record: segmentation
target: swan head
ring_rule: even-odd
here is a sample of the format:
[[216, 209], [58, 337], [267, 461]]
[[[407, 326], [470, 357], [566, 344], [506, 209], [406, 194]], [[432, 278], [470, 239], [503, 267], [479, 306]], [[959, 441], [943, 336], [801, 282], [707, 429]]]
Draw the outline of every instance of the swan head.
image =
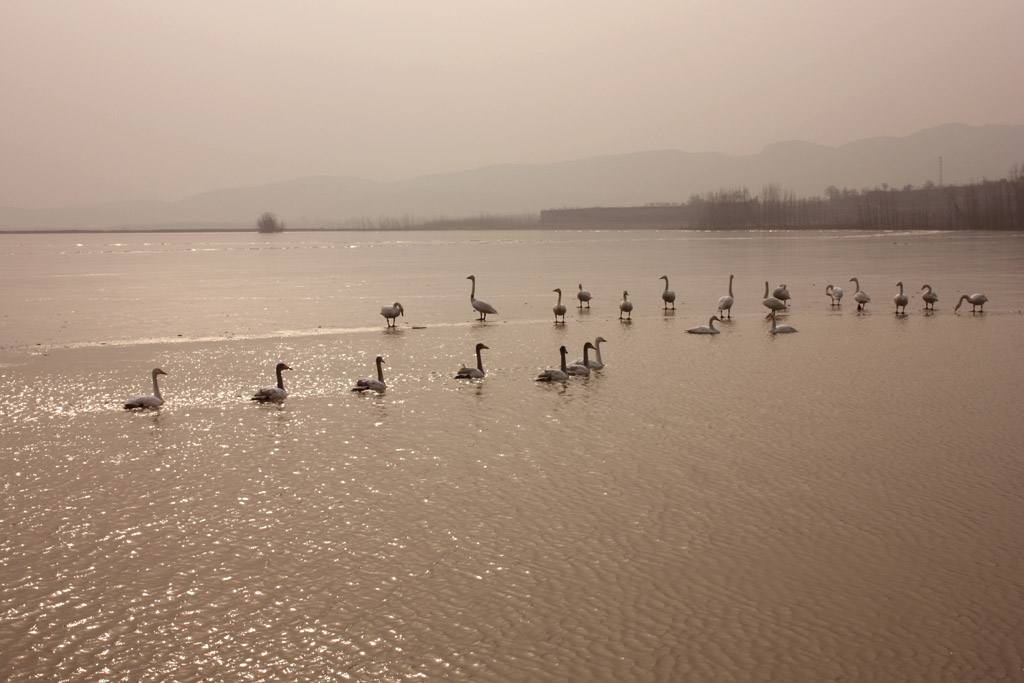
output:
[[480, 351], [482, 349], [489, 349], [489, 347], [482, 343], [478, 343], [476, 346], [476, 351]]
[[151, 371], [154, 377], [158, 375], [167, 375], [168, 373], [159, 368], [155, 368]]
[[854, 277], [852, 278], [850, 278], [849, 282], [853, 282], [858, 284], [859, 287], [859, 283], [858, 278]]
[[275, 369], [278, 373], [279, 372], [283, 370], [290, 370], [291, 368], [287, 365], [284, 363], [278, 363]]
[[596, 338], [595, 343], [605, 343], [608, 341], [607, 340], [600, 336]]
[[384, 360], [382, 356], [377, 356], [375, 360], [376, 364], [379, 365], [383, 364]]
[[584, 289], [582, 288], [582, 284], [580, 283], [579, 282], [578, 286], [580, 290]]
[[565, 346], [563, 345], [561, 345], [559, 350], [560, 354], [564, 356], [565, 355], [567, 354], [567, 350]]
[[556, 288], [551, 291], [561, 294], [562, 292], [563, 291], [559, 288]]
[[398, 310], [400, 315], [404, 316], [404, 309], [402, 305], [398, 302], [395, 302], [393, 307]]
[[668, 279], [666, 275], [662, 275], [664, 276], [660, 276], [659, 279], [663, 279], [667, 281]]
[[624, 291], [623, 293], [623, 297], [624, 299], [628, 297], [628, 291]]
[[585, 342], [584, 349], [594, 349], [596, 348], [593, 343], [592, 343], [588, 341], [589, 342]]

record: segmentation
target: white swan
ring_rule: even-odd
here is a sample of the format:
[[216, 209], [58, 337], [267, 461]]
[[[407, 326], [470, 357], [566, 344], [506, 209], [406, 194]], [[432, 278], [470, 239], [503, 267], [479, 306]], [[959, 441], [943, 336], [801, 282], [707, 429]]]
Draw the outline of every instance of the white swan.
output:
[[591, 369], [589, 366], [589, 349], [595, 348], [591, 342], [585, 342], [583, 353], [584, 354], [582, 363], [574, 363], [568, 366], [566, 370], [569, 375], [578, 376], [589, 376]]
[[564, 345], [559, 348], [561, 358], [560, 369], [549, 368], [541, 372], [535, 379], [535, 381], [546, 381], [544, 382], [560, 381], [568, 379], [569, 375], [567, 371], [566, 358], [567, 351]]
[[580, 282], [579, 286], [579, 290], [577, 294], [577, 297], [580, 303], [578, 307], [583, 308], [583, 303], [587, 303], [587, 308], [590, 308], [590, 300], [593, 298], [590, 292], [582, 288], [582, 284]]
[[733, 283], [734, 275], [731, 274], [729, 280], [728, 295], [720, 297], [718, 301], [718, 306], [719, 316], [721, 316], [723, 311], [728, 311], [728, 316], [731, 320], [731, 309], [734, 303], [733, 290]]
[[384, 381], [382, 369], [383, 359], [381, 356], [377, 356], [375, 360], [377, 373], [377, 379], [361, 379], [357, 380], [356, 385], [350, 390], [361, 392], [371, 390], [381, 393], [385, 391], [386, 385]]
[[826, 295], [830, 296], [833, 306], [841, 305], [841, 300], [844, 294], [843, 289], [829, 284], [825, 291]]
[[393, 327], [395, 324], [395, 319], [400, 315], [404, 315], [404, 308], [399, 302], [395, 302], [392, 306], [388, 306], [382, 307], [380, 314], [385, 318], [388, 327]]
[[[586, 364], [592, 370], [602, 369], [605, 365], [602, 360], [600, 347], [601, 343], [606, 341], [603, 337], [599, 336], [595, 339], [593, 348], [594, 348], [596, 355], [596, 359], [587, 359]], [[578, 358], [573, 361], [573, 365], [584, 364], [584, 358]]]
[[854, 300], [858, 303], [858, 310], [864, 310], [867, 303], [870, 303], [871, 299], [869, 295], [864, 291], [860, 287], [858, 278], [854, 277], [849, 280], [855, 283], [856, 289], [854, 296]]
[[623, 298], [619, 305], [620, 310], [620, 314], [619, 319], [622, 320], [622, 313], [628, 313], [628, 319], [631, 320], [631, 312], [633, 309], [633, 303], [628, 300], [628, 291], [623, 291]]
[[794, 327], [787, 325], [777, 325], [776, 316], [776, 312], [772, 311], [770, 315], [772, 322], [772, 328], [768, 331], [772, 334], [794, 333], [798, 331]]
[[925, 303], [925, 310], [934, 310], [934, 305], [939, 299], [938, 295], [934, 293], [932, 287], [928, 284], [924, 284], [921, 291], [923, 292], [922, 297]]
[[476, 285], [475, 275], [471, 275], [466, 278], [472, 280], [472, 288], [470, 297], [472, 307], [481, 314], [478, 320], [482, 321], [486, 321], [486, 315], [488, 314], [497, 315], [498, 314], [495, 308], [489, 304], [475, 298], [475, 283]]
[[954, 309], [954, 311], [958, 310], [964, 300], [972, 304], [972, 313], [976, 312], [976, 307], [981, 306], [981, 312], [983, 312], [983, 306], [989, 299], [984, 293], [975, 293], [970, 295], [962, 295]]
[[665, 279], [665, 288], [662, 293], [662, 297], [664, 302], [664, 308], [667, 309], [670, 303], [674, 311], [675, 307], [675, 303], [676, 295], [674, 291], [669, 289], [669, 281], [667, 276], [663, 274], [659, 279]]
[[463, 366], [456, 373], [455, 378], [481, 378], [485, 376], [485, 372], [482, 365], [481, 350], [490, 348], [482, 343], [478, 343], [475, 348], [477, 363], [477, 367], [469, 367]]
[[765, 292], [762, 304], [769, 309], [769, 314], [765, 317], [769, 317], [776, 311], [786, 309], [786, 304], [782, 301], [775, 297], [769, 296], [769, 284], [767, 280], [765, 283]]
[[786, 284], [782, 284], [773, 290], [772, 296], [787, 304], [788, 307], [788, 301], [791, 297], [788, 289]]
[[284, 363], [278, 363], [275, 370], [277, 381], [277, 386], [260, 388], [251, 398], [251, 400], [261, 402], [276, 402], [284, 400], [288, 394], [284, 387], [282, 373], [283, 370], [290, 370], [290, 367]]
[[167, 375], [161, 368], [154, 368], [152, 371], [153, 391], [153, 395], [138, 395], [132, 396], [125, 401], [124, 406], [125, 409], [143, 408], [156, 408], [161, 406], [164, 402], [158, 383], [158, 375]]
[[[553, 310], [555, 317], [555, 323], [564, 323], [565, 321], [564, 317], [567, 309], [565, 305], [562, 302], [562, 291], [559, 287], [552, 291], [558, 293], [558, 300], [556, 304], [553, 308]], [[558, 320], [559, 316], [563, 317], [561, 321]]]
[[896, 315], [900, 315], [900, 308], [903, 308], [904, 315], [906, 306], [909, 302], [909, 297], [904, 292], [902, 280], [896, 284], [898, 285], [899, 291], [894, 297], [893, 299], [896, 306]]
[[687, 332], [691, 334], [720, 334], [721, 331], [714, 327], [714, 323], [716, 320], [720, 321], [721, 319], [717, 316], [712, 315], [707, 326], [701, 326], [688, 329]]

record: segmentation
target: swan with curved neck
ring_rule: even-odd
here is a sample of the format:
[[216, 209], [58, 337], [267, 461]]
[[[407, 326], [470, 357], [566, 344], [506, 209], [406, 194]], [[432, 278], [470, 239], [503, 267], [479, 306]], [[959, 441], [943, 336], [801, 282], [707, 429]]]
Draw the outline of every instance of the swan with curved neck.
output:
[[728, 311], [728, 316], [731, 320], [731, 309], [734, 303], [733, 290], [733, 282], [734, 276], [732, 273], [729, 278], [728, 294], [719, 298], [718, 305], [719, 316], [721, 316], [723, 311]]
[[603, 337], [599, 336], [595, 339], [593, 346], [597, 358], [591, 359], [578, 358], [573, 361], [573, 365], [585, 364], [592, 370], [602, 369], [605, 365], [602, 360], [600, 347], [601, 343], [606, 341]]
[[361, 379], [357, 380], [356, 385], [350, 390], [361, 392], [372, 390], [381, 393], [385, 391], [386, 387], [384, 380], [382, 369], [383, 360], [382, 356], [377, 356], [375, 360], [377, 375], [377, 379]]
[[395, 325], [396, 318], [400, 315], [404, 316], [404, 308], [399, 302], [395, 302], [392, 306], [386, 306], [381, 308], [381, 314], [385, 319], [388, 327], [394, 327]]
[[856, 289], [854, 296], [854, 300], [858, 303], [858, 311], [864, 310], [867, 303], [870, 303], [871, 297], [864, 291], [860, 288], [859, 279], [854, 277], [849, 280], [855, 283]]
[[826, 295], [830, 297], [832, 306], [836, 306], [841, 305], [841, 300], [844, 294], [843, 289], [829, 284], [825, 291]]
[[288, 394], [284, 387], [282, 371], [292, 369], [284, 363], [278, 363], [275, 369], [277, 381], [277, 385], [273, 387], [265, 387], [258, 390], [250, 399], [258, 402], [276, 402], [284, 400]]
[[568, 366], [566, 370], [569, 375], [578, 376], [589, 376], [591, 369], [589, 365], [589, 349], [595, 348], [593, 344], [589, 341], [585, 343], [583, 351], [583, 363], [574, 363]]
[[953, 311], [957, 311], [965, 300], [972, 305], [972, 313], [977, 312], [976, 307], [981, 307], [981, 311], [983, 314], [983, 306], [989, 299], [984, 293], [975, 293], [970, 295], [962, 295]]
[[159, 368], [155, 368], [151, 371], [153, 386], [153, 395], [137, 395], [129, 397], [124, 404], [124, 409], [147, 408], [156, 408], [161, 406], [164, 402], [158, 383], [158, 376], [168, 374]]
[[[552, 290], [558, 294], [558, 299], [556, 304], [553, 308], [556, 324], [560, 322], [562, 323], [566, 322], [564, 318], [567, 308], [562, 302], [562, 290], [559, 288]], [[559, 316], [563, 319], [559, 321]]]
[[715, 321], [721, 321], [720, 317], [714, 315], [710, 317], [708, 325], [688, 329], [687, 332], [691, 334], [719, 334], [721, 331], [715, 328], [714, 325]]
[[541, 372], [534, 380], [548, 382], [566, 380], [569, 376], [566, 363], [566, 357], [567, 351], [564, 345], [559, 348], [561, 359], [560, 368], [549, 368]]
[[590, 301], [593, 297], [589, 291], [583, 289], [581, 282], [578, 286], [579, 286], [579, 290], [576, 296], [580, 303], [579, 308], [583, 309], [583, 304], [586, 303], [588, 308], [590, 308]]
[[794, 327], [787, 325], [777, 325], [775, 310], [770, 315], [772, 322], [772, 328], [768, 331], [772, 334], [794, 333], [798, 331]]
[[773, 296], [769, 296], [769, 285], [768, 281], [765, 281], [765, 291], [762, 303], [765, 307], [769, 309], [769, 313], [766, 317], [771, 317], [772, 313], [779, 310], [783, 310], [787, 307], [784, 302]]
[[665, 280], [665, 288], [661, 294], [664, 304], [664, 309], [668, 309], [670, 303], [673, 310], [675, 309], [675, 304], [676, 294], [673, 290], [669, 289], [669, 280], [666, 274], [658, 278]]
[[776, 298], [784, 303], [788, 306], [788, 301], [791, 297], [790, 293], [788, 289], [787, 284], [782, 284], [773, 290], [772, 296]]
[[477, 367], [469, 367], [463, 366], [456, 373], [455, 378], [483, 378], [485, 374], [482, 364], [481, 350], [490, 348], [482, 343], [478, 343], [475, 348], [477, 363]]
[[622, 320], [622, 314], [625, 313], [627, 314], [627, 319], [631, 320], [631, 312], [633, 309], [633, 303], [628, 300], [628, 291], [623, 291], [623, 298], [619, 305], [620, 310], [620, 314], [619, 319]]
[[928, 284], [923, 284], [921, 291], [923, 292], [922, 297], [925, 303], [925, 310], [934, 310], [934, 305], [939, 299], [938, 295], [934, 293], [932, 287]]
[[471, 301], [471, 306], [480, 314], [479, 321], [486, 321], [486, 314], [498, 315], [496, 308], [485, 302], [475, 298], [475, 290], [476, 280], [475, 275], [471, 275], [466, 278], [472, 280], [472, 288], [470, 297]]
[[900, 310], [902, 306], [904, 315], [906, 306], [909, 302], [909, 297], [905, 294], [902, 281], [896, 283], [899, 290], [893, 299], [896, 306], [896, 315], [900, 315]]

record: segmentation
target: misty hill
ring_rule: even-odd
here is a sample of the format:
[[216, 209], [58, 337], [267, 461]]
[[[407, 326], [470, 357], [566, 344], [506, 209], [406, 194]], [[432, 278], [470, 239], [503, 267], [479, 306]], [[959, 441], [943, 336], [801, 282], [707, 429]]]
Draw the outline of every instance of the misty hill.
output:
[[1024, 162], [1024, 125], [975, 126], [948, 124], [909, 136], [865, 139], [834, 148], [795, 140], [769, 145], [760, 154], [743, 156], [665, 150], [606, 156], [544, 165], [497, 165], [456, 173], [424, 176], [401, 182], [377, 182], [355, 178], [313, 177], [254, 187], [223, 189], [191, 196], [176, 202], [141, 201], [47, 209], [0, 208], [0, 229], [74, 229], [133, 227], [250, 227], [263, 211], [273, 211], [292, 228], [352, 225], [363, 219], [410, 216], [422, 220], [441, 216], [456, 217], [484, 214], [522, 214], [563, 207], [622, 206], [685, 202], [692, 194], [733, 187], [748, 187], [754, 192], [772, 182], [805, 197], [819, 197], [829, 185], [858, 189], [938, 182], [939, 156], [943, 158], [944, 183], [961, 183], [1006, 177], [1012, 165]]

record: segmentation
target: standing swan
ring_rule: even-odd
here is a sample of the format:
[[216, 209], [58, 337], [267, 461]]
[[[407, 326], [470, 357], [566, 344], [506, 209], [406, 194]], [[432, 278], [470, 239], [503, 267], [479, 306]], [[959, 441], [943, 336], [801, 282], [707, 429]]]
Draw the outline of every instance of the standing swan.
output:
[[925, 283], [922, 287], [923, 292], [922, 298], [925, 302], [925, 310], [934, 310], [934, 305], [938, 300], [938, 295], [934, 293], [931, 286]]
[[619, 319], [622, 320], [622, 314], [627, 312], [628, 316], [627, 319], [631, 320], [631, 312], [633, 309], [633, 303], [628, 300], [628, 291], [623, 291], [623, 298], [619, 305], [620, 310], [620, 314]]
[[825, 292], [827, 296], [830, 296], [832, 302], [832, 306], [836, 306], [841, 305], [841, 300], [844, 294], [842, 288], [836, 287], [830, 284], [827, 287]]
[[777, 298], [769, 295], [769, 284], [767, 280], [765, 283], [765, 292], [762, 304], [769, 309], [769, 313], [766, 317], [771, 317], [774, 312], [779, 310], [783, 310], [787, 307], [784, 302]]
[[486, 375], [482, 365], [481, 350], [490, 348], [482, 343], [478, 343], [475, 348], [477, 363], [477, 367], [469, 367], [463, 366], [456, 373], [455, 378], [482, 378]]
[[595, 348], [591, 342], [586, 342], [583, 351], [583, 363], [574, 363], [570, 365], [566, 369], [569, 375], [580, 376], [589, 376], [591, 369], [589, 365], [589, 349]]
[[670, 303], [674, 311], [675, 307], [675, 303], [676, 295], [674, 291], [669, 289], [669, 281], [667, 276], [665, 274], [659, 278], [665, 280], [665, 288], [662, 293], [662, 297], [664, 302], [664, 309], [668, 309]]
[[708, 326], [701, 326], [688, 329], [687, 332], [693, 334], [718, 334], [722, 332], [714, 327], [714, 323], [716, 320], [721, 321], [719, 317], [713, 315], [709, 320]]
[[541, 372], [535, 379], [535, 381], [542, 381], [549, 382], [566, 380], [569, 376], [567, 371], [566, 358], [567, 351], [564, 345], [559, 348], [561, 359], [560, 368], [555, 369], [549, 368]]
[[579, 308], [583, 309], [583, 305], [584, 301], [587, 305], [587, 308], [590, 308], [590, 300], [593, 298], [590, 292], [582, 288], [581, 282], [578, 286], [579, 286], [579, 290], [577, 294], [577, 297], [580, 303]]
[[772, 328], [768, 331], [772, 334], [793, 333], [798, 332], [794, 327], [787, 325], [777, 325], [775, 310], [770, 315], [772, 322]]
[[486, 315], [488, 314], [497, 315], [498, 314], [495, 308], [489, 304], [475, 298], [475, 275], [471, 275], [466, 278], [472, 280], [472, 288], [470, 297], [472, 307], [481, 314], [478, 320], [482, 321], [486, 321]]
[[731, 309], [734, 303], [733, 290], [733, 283], [734, 275], [731, 274], [729, 280], [728, 295], [720, 297], [718, 301], [718, 306], [719, 316], [721, 316], [723, 311], [728, 311], [728, 316], [731, 320]]
[[152, 369], [153, 395], [136, 395], [127, 399], [124, 404], [124, 409], [145, 408], [156, 408], [161, 406], [164, 402], [158, 383], [158, 375], [164, 375], [168, 374], [159, 368]]
[[377, 356], [375, 360], [377, 373], [377, 379], [359, 379], [351, 390], [361, 392], [368, 390], [372, 390], [381, 393], [385, 391], [386, 385], [384, 381], [382, 369], [383, 359], [381, 356]]
[[284, 387], [282, 373], [283, 370], [290, 370], [290, 367], [283, 363], [277, 363], [276, 370], [277, 386], [261, 388], [251, 397], [251, 400], [261, 402], [277, 402], [282, 401], [286, 398], [288, 394]]
[[[972, 313], [976, 312], [974, 308], [981, 306], [981, 311], [983, 314], [983, 306], [988, 301], [988, 297], [982, 293], [975, 293], [970, 295], [962, 295], [954, 309], [954, 311], [958, 310], [964, 300], [972, 304]], [[155, 383], [155, 377], [154, 379], [154, 385]]]
[[567, 308], [562, 302], [562, 291], [559, 287], [552, 291], [558, 293], [558, 300], [555, 306], [552, 308], [555, 316], [555, 322], [557, 325], [560, 321], [558, 319], [560, 315], [562, 318], [561, 323], [566, 323], [564, 318]]
[[903, 307], [903, 312], [905, 315], [905, 308], [909, 301], [909, 297], [904, 292], [902, 280], [896, 284], [898, 285], [899, 291], [894, 297], [893, 299], [896, 306], [896, 315], [900, 315], [900, 308]]
[[864, 310], [865, 307], [871, 300], [870, 296], [864, 291], [860, 289], [859, 280], [855, 277], [850, 279], [850, 281], [855, 283], [856, 289], [854, 296], [854, 300], [858, 303], [858, 310]]
[[593, 348], [594, 348], [596, 355], [596, 359], [588, 359], [585, 361], [581, 357], [573, 361], [572, 365], [586, 364], [590, 369], [595, 370], [602, 369], [605, 365], [602, 360], [600, 347], [601, 343], [606, 341], [603, 337], [599, 336], [595, 339]]
[[772, 296], [778, 299], [784, 303], [788, 306], [788, 301], [791, 297], [788, 289], [786, 284], [782, 284], [773, 290]]
[[391, 306], [382, 307], [380, 314], [386, 319], [386, 323], [388, 327], [394, 327], [396, 318], [400, 315], [404, 316], [404, 309], [399, 302], [396, 302]]

